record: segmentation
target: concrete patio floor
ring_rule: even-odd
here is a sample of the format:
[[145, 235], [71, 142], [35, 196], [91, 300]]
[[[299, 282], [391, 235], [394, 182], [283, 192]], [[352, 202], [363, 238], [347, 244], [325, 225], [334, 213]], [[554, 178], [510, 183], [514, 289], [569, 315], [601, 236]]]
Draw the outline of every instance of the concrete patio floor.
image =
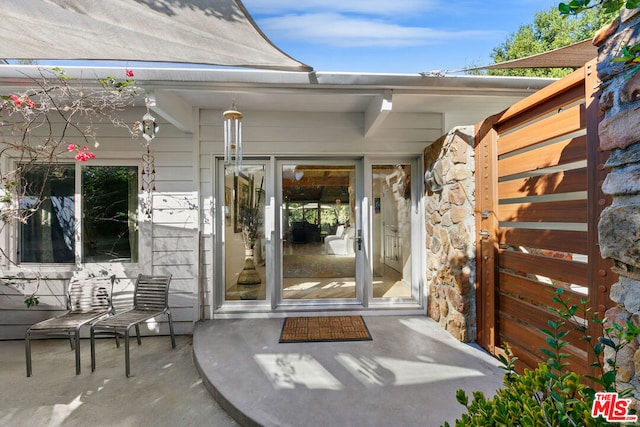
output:
[[90, 363], [90, 344], [88, 339], [82, 339], [82, 373], [75, 376], [75, 359], [68, 340], [58, 339], [32, 341], [33, 376], [26, 378], [24, 341], [0, 341], [0, 427], [111, 426], [131, 427], [152, 426], [234, 426], [238, 425], [215, 401], [204, 386], [193, 364], [191, 336], [178, 336], [176, 349], [171, 349], [170, 337], [143, 337], [141, 347], [131, 341], [131, 378], [126, 378], [124, 370], [124, 345], [117, 349], [112, 339], [97, 340], [97, 369], [92, 374]]
[[342, 426], [358, 427], [389, 426], [439, 426], [445, 421], [454, 422], [465, 410], [455, 399], [456, 390], [462, 388], [468, 392], [479, 391], [491, 396], [502, 383], [503, 371], [495, 359], [476, 346], [458, 342], [435, 322], [425, 316], [370, 316], [364, 318], [374, 340], [353, 342], [278, 343], [283, 319], [216, 320], [197, 323], [194, 334], [194, 360], [207, 387], [224, 409], [242, 424], [285, 427]]
[[75, 376], [74, 357], [67, 340], [33, 341], [33, 377], [25, 377], [24, 341], [0, 341], [0, 426], [56, 427], [61, 426], [226, 426], [251, 425], [305, 427], [362, 426], [439, 426], [445, 421], [453, 422], [465, 409], [455, 401], [455, 391], [461, 387], [469, 393], [479, 390], [491, 395], [502, 383], [503, 372], [496, 360], [475, 346], [459, 343], [433, 321], [425, 316], [373, 316], [365, 318], [373, 341], [278, 344], [283, 319], [216, 320], [197, 323], [193, 337], [177, 336], [177, 348], [172, 351], [169, 337], [143, 337], [143, 346], [131, 345], [131, 378], [125, 377], [123, 346], [117, 349], [113, 340], [103, 338], [97, 342], [97, 370], [91, 373], [89, 339], [82, 340], [82, 374]]

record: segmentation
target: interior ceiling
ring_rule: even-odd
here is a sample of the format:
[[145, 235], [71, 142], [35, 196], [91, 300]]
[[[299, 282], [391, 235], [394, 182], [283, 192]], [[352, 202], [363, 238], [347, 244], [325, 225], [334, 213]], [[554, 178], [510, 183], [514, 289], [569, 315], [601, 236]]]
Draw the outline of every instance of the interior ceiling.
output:
[[335, 203], [337, 199], [342, 203], [348, 203], [350, 194], [349, 190], [351, 177], [353, 172], [353, 168], [349, 166], [337, 166], [333, 167], [306, 165], [300, 165], [283, 172], [283, 199], [286, 201], [301, 202], [314, 201], [324, 203]]

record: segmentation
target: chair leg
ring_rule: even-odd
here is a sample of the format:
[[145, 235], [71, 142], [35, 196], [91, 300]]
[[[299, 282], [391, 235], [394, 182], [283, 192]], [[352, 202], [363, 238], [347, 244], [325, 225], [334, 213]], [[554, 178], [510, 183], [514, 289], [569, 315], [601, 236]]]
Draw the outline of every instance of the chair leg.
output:
[[69, 338], [71, 350], [74, 350], [74, 340], [72, 336], [69, 336]]
[[138, 345], [141, 345], [141, 338], [139, 324], [135, 324], [135, 328], [136, 332], [137, 340]]
[[92, 326], [90, 330], [90, 334], [91, 352], [91, 371], [94, 372], [95, 370], [96, 363], [95, 358], [95, 336], [94, 327]]
[[129, 345], [129, 340], [130, 328], [126, 328], [125, 331], [124, 339], [125, 343], [125, 369], [126, 377], [130, 377], [130, 366]]
[[176, 347], [174, 331], [172, 320], [171, 312], [168, 309], [167, 313], [170, 331], [171, 340], [172, 344], [172, 348], [174, 348]]
[[31, 344], [29, 334], [28, 336], [28, 332], [25, 338], [26, 368], [26, 374], [28, 378], [32, 375], [32, 371], [31, 350]]
[[76, 329], [75, 334], [75, 355], [76, 371], [76, 375], [79, 375], [81, 371], [80, 352], [80, 331]]

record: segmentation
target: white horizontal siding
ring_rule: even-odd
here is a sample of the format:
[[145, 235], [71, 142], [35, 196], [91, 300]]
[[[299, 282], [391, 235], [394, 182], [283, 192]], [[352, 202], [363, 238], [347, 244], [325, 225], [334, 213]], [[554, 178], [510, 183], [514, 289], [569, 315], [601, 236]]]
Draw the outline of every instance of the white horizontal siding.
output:
[[[170, 290], [170, 303], [177, 333], [192, 333], [193, 323], [198, 317], [198, 248], [199, 206], [198, 185], [195, 172], [192, 135], [183, 133], [158, 117], [159, 135], [150, 143], [150, 151], [154, 158], [156, 174], [156, 191], [153, 196], [153, 221], [152, 230], [141, 226], [140, 264], [108, 264], [105, 268], [115, 271], [118, 277], [114, 290], [114, 302], [121, 310], [132, 305], [133, 282], [138, 273], [153, 274], [173, 274]], [[21, 339], [30, 325], [60, 313], [64, 311], [66, 285], [76, 267], [75, 265], [50, 267], [39, 266], [40, 273], [50, 278], [37, 292], [41, 302], [37, 307], [25, 308], [24, 297], [36, 289], [33, 283], [20, 287], [0, 286], [0, 339]], [[107, 123], [97, 123], [99, 147], [89, 147], [96, 155], [96, 159], [87, 164], [100, 164], [103, 160], [113, 165], [120, 161], [142, 165], [142, 155], [148, 153], [143, 138], [134, 139], [126, 129], [114, 127]], [[146, 110], [142, 107], [125, 112], [120, 118], [131, 124], [142, 117]], [[169, 333], [165, 318], [159, 318], [154, 328], [143, 328], [143, 334]], [[67, 140], [84, 146], [84, 141], [71, 139]], [[74, 161], [71, 154], [64, 154], [63, 158]], [[79, 266], [83, 270], [89, 266]], [[12, 274], [6, 271], [2, 275]]]

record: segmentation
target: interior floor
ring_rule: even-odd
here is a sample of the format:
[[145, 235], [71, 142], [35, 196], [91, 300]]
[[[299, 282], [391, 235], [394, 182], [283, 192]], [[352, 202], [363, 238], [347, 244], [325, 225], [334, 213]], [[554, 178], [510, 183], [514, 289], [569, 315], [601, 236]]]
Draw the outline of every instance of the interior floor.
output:
[[[324, 244], [293, 244], [286, 242], [283, 245], [283, 299], [340, 299], [356, 297], [355, 274], [355, 255], [329, 255], [324, 252]], [[386, 265], [381, 265], [374, 270], [373, 285], [373, 298], [411, 298], [411, 285], [403, 280], [401, 273]], [[258, 262], [256, 268], [263, 280], [261, 284], [257, 286], [257, 299], [266, 299], [265, 272], [265, 266], [263, 262]], [[241, 300], [241, 291], [234, 282], [227, 286], [226, 295], [226, 300]]]

